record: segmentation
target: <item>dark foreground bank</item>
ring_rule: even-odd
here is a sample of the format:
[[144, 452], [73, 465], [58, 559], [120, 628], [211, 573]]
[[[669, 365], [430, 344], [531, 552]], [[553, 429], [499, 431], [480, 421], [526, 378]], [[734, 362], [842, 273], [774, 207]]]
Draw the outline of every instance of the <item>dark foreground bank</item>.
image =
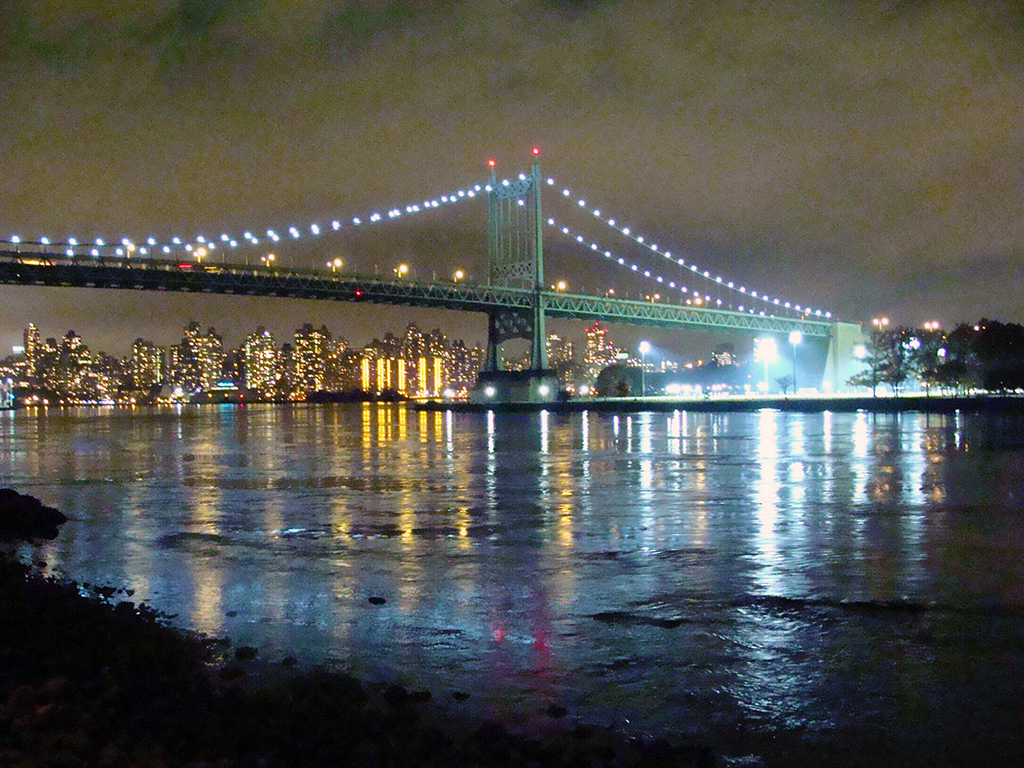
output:
[[625, 737], [619, 733], [567, 724], [557, 707], [548, 713], [555, 727], [543, 735], [510, 734], [500, 723], [457, 717], [425, 693], [394, 686], [382, 691], [369, 690], [354, 677], [332, 672], [304, 671], [259, 661], [254, 648], [231, 649], [225, 642], [171, 629], [154, 611], [130, 601], [130, 595], [110, 588], [70, 583], [44, 577], [39, 571], [0, 554], [0, 766], [7, 768], [49, 766], [437, 766], [711, 766], [717, 763], [709, 748]]

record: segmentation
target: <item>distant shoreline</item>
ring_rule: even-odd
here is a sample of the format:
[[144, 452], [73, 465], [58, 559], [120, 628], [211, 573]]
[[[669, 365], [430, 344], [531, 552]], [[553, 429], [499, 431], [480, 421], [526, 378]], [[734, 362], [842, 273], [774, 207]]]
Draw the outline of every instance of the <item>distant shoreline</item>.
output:
[[523, 402], [501, 403], [473, 403], [455, 400], [417, 400], [325, 398], [302, 401], [256, 401], [245, 403], [198, 403], [134, 405], [89, 403], [75, 404], [17, 404], [11, 408], [0, 408], [9, 411], [27, 411], [51, 409], [103, 408], [128, 411], [140, 409], [231, 407], [292, 406], [309, 407], [368, 404], [409, 406], [418, 411], [443, 412], [530, 412], [579, 413], [586, 412], [609, 413], [674, 412], [746, 412], [773, 410], [810, 413], [837, 412], [900, 413], [905, 412], [936, 413], [1024, 413], [1024, 395], [1002, 395], [929, 396], [921, 395], [897, 396], [813, 396], [674, 398], [664, 397], [633, 398], [629, 397], [611, 398], [592, 397], [540, 403]]
[[593, 412], [608, 413], [665, 412], [683, 411], [700, 412], [746, 412], [764, 410], [774, 410], [813, 413], [827, 412], [849, 412], [898, 413], [902, 412], [945, 413], [967, 412], [976, 413], [1024, 413], [1024, 395], [912, 396], [765, 397], [749, 398], [745, 397], [677, 398], [660, 397], [638, 398], [592, 398], [545, 403], [500, 403], [488, 404], [432, 400], [413, 403], [416, 410], [466, 412], [489, 411], [505, 412], [546, 411], [561, 413]]

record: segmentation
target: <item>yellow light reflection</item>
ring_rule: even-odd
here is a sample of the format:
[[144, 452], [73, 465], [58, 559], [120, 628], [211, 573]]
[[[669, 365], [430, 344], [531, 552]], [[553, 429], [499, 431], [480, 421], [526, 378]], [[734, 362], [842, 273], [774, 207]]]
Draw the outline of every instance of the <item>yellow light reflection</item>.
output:
[[[402, 441], [407, 440], [407, 420], [408, 414], [407, 409], [403, 406], [395, 406], [397, 409], [398, 431], [398, 439]], [[389, 411], [393, 414], [394, 409], [393, 408]]]
[[203, 563], [204, 558], [196, 558], [193, 562], [192, 572], [195, 580], [195, 591], [193, 601], [193, 611], [191, 619], [191, 627], [201, 633], [215, 635], [222, 633], [223, 612], [222, 607], [222, 592], [223, 588], [222, 575], [220, 570]]

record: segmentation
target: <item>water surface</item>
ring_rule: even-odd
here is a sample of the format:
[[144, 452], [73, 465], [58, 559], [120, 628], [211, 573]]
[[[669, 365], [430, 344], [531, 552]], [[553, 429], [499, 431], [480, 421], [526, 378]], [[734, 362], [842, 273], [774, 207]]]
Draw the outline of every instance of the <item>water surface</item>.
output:
[[708, 738], [726, 754], [756, 753], [794, 764], [809, 747], [828, 764], [963, 765], [1024, 759], [1024, 425], [1019, 420], [957, 416], [783, 413], [594, 415], [416, 413], [394, 405], [123, 410], [82, 410], [0, 413], [0, 479], [59, 508], [73, 518], [56, 541], [37, 550], [50, 568], [82, 581], [123, 585], [185, 626], [259, 646], [264, 658], [336, 664], [373, 680], [399, 680], [449, 701], [452, 690], [471, 692], [467, 705], [527, 728], [544, 720], [541, 709], [557, 702], [574, 718], [639, 732]]

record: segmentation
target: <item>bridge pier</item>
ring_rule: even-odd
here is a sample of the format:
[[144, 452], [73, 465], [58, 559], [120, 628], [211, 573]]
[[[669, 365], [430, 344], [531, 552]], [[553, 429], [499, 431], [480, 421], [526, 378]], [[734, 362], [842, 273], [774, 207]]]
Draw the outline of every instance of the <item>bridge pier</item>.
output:
[[[542, 180], [538, 156], [540, 151], [535, 148], [531, 175], [511, 183], [499, 184], [494, 171], [494, 161], [490, 162], [492, 171], [488, 188], [488, 271], [490, 285], [532, 289], [532, 308], [497, 310], [489, 314], [486, 362], [470, 395], [470, 402], [485, 404], [548, 403], [557, 399], [561, 389], [557, 376], [548, 366], [545, 308], [543, 252], [543, 225], [541, 199]], [[502, 370], [501, 343], [515, 337], [530, 340], [530, 367], [522, 371]]]
[[469, 399], [471, 403], [500, 405], [511, 404], [540, 404], [556, 402], [560, 391], [560, 383], [554, 370], [529, 369], [521, 371], [500, 370], [496, 371], [481, 371]]

